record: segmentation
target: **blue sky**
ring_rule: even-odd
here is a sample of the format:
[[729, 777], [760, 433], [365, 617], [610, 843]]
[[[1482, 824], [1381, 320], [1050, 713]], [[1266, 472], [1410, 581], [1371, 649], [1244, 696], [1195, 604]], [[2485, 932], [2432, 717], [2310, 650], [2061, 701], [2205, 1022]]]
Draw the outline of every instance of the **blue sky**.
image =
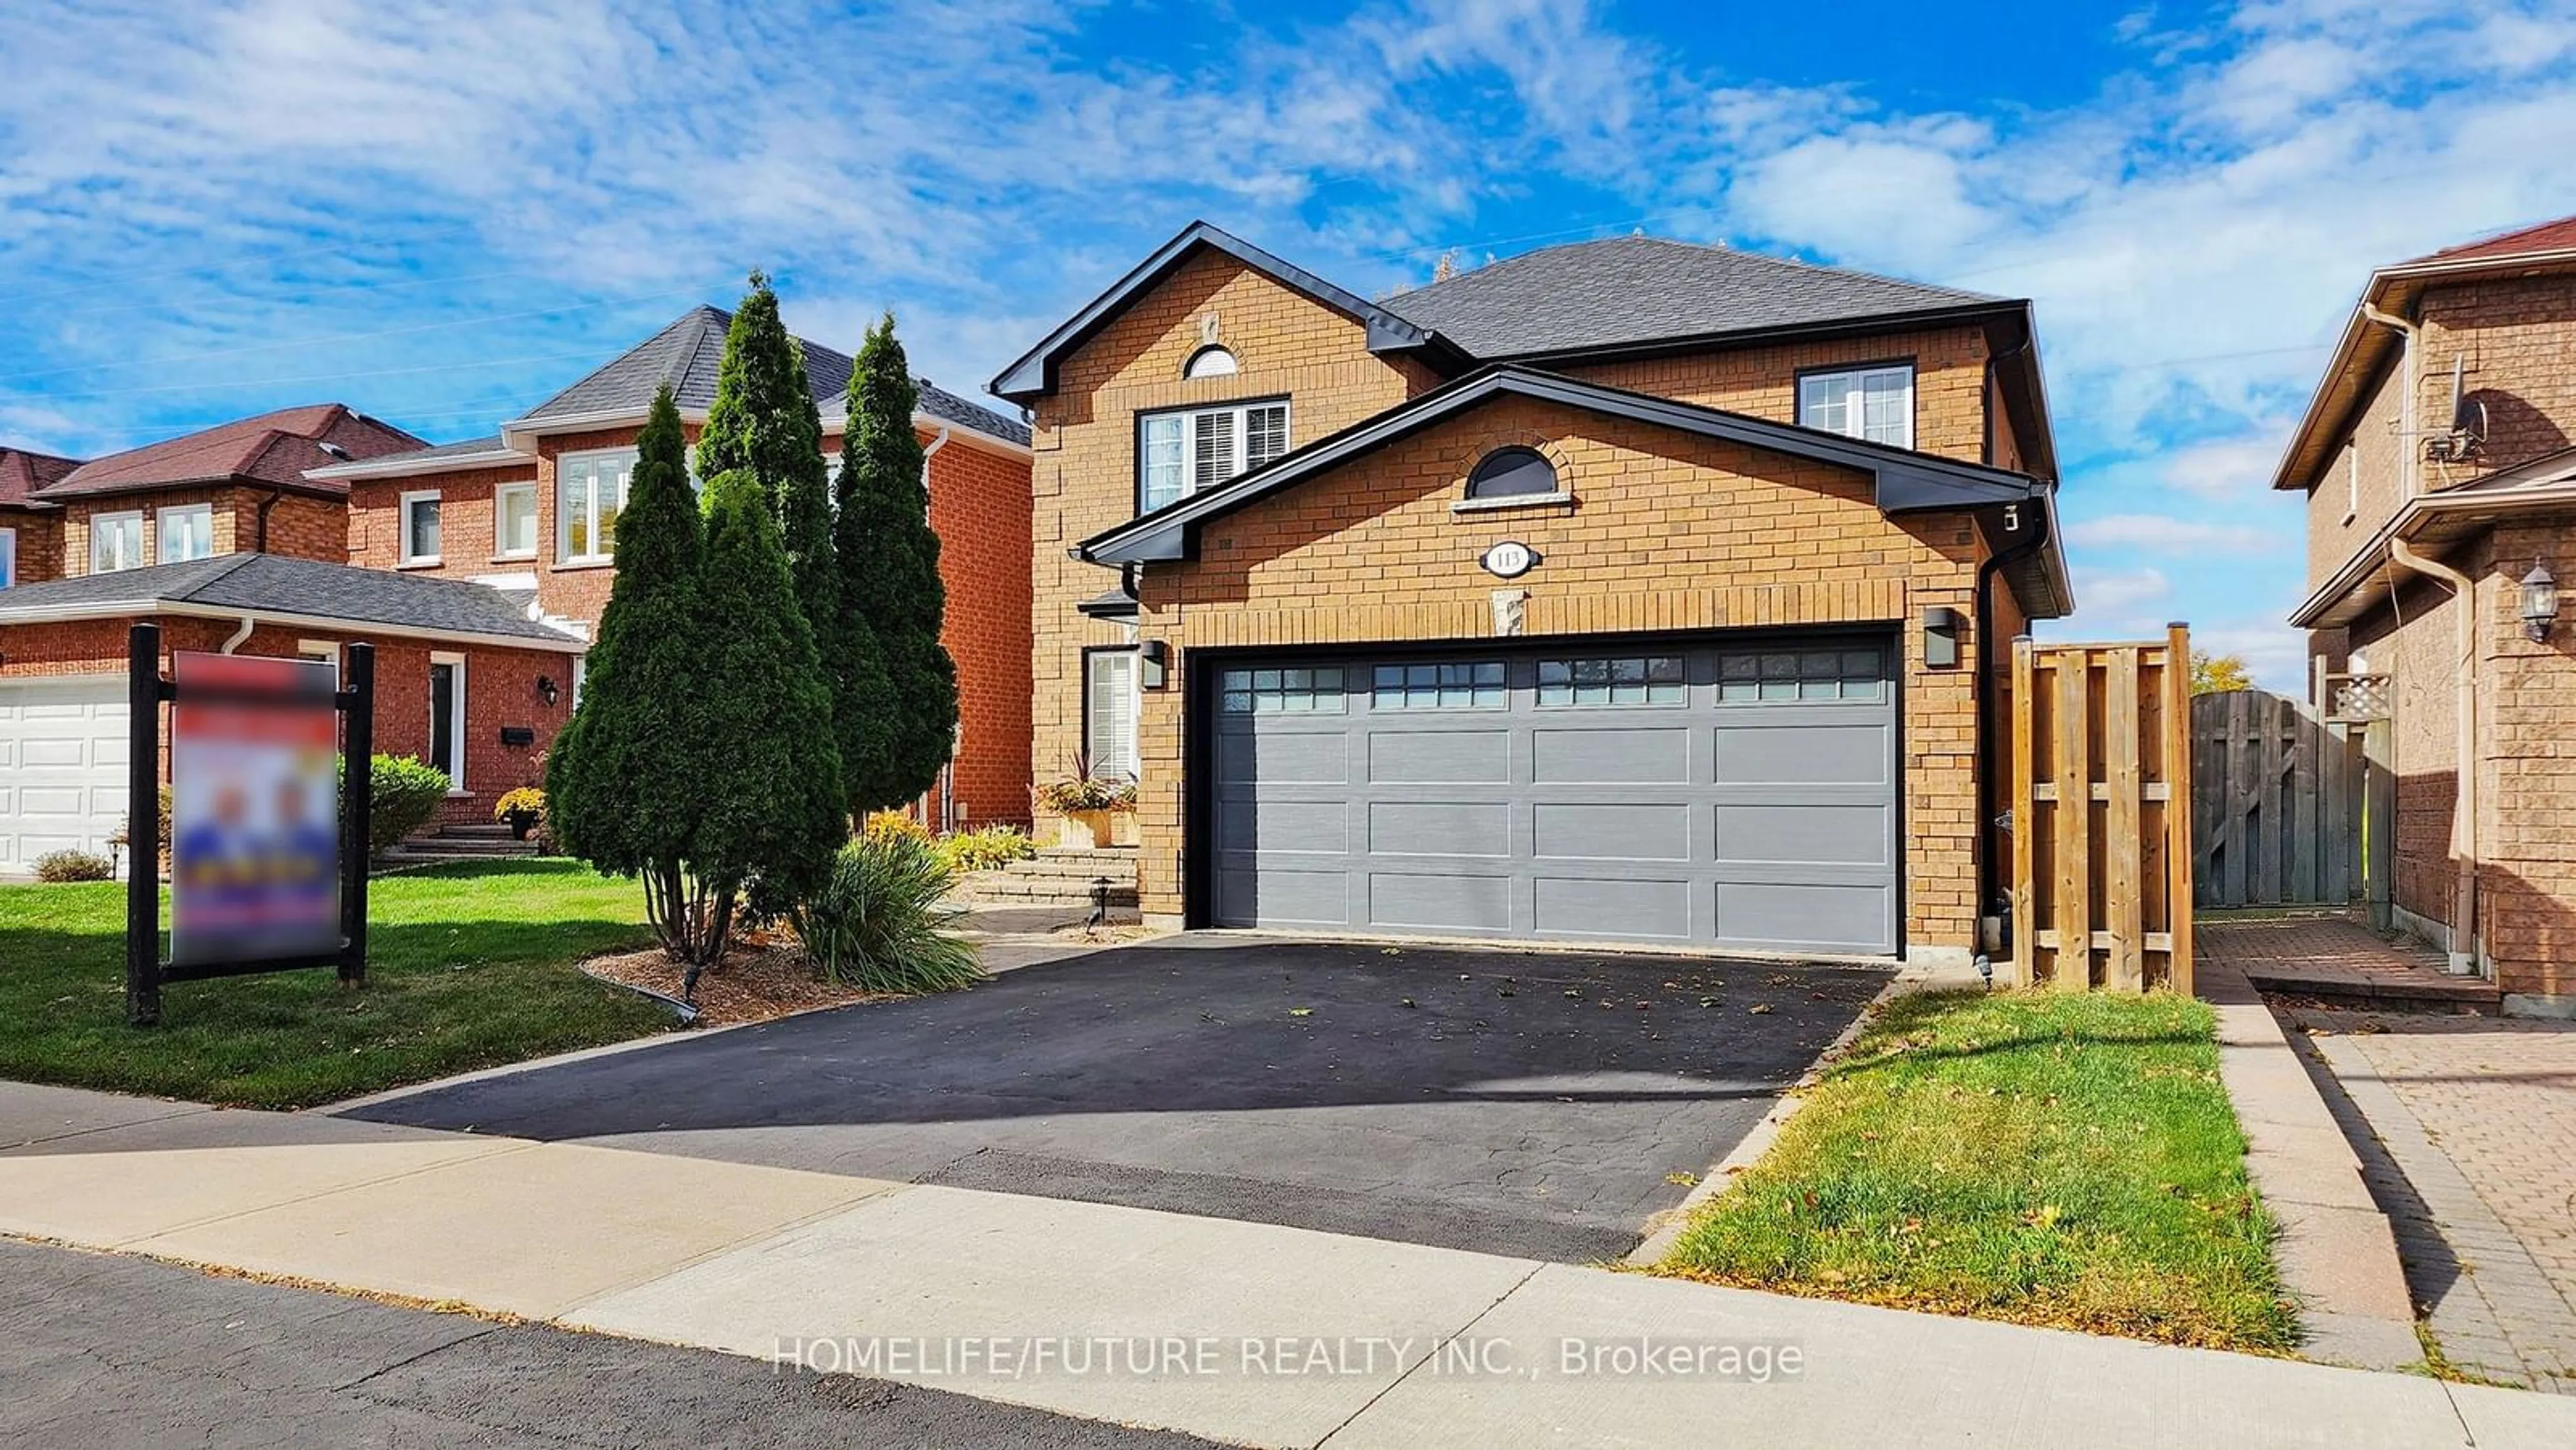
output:
[[878, 309], [893, 307], [921, 371], [964, 393], [1192, 216], [1209, 218], [1360, 291], [1420, 283], [1445, 250], [1469, 265], [1548, 243], [1646, 229], [2036, 299], [2065, 475], [2064, 506], [2083, 607], [2072, 632], [2111, 637], [2188, 617], [2206, 644], [2245, 652], [2274, 683], [2296, 681], [2297, 641], [2279, 621], [2302, 587], [2299, 511], [2261, 484], [2369, 268], [2576, 207], [2576, 0], [2281, 0], [2229, 5], [1626, 4], [1569, 0], [1362, 0], [1362, 4], [1040, 3], [676, 5], [607, 0], [251, 0], [186, 6], [16, 0], [1, 11], [0, 442], [94, 455], [273, 406], [337, 398], [438, 441], [481, 434], [700, 299], [730, 304], [751, 266], [772, 271], [798, 330], [847, 348]]

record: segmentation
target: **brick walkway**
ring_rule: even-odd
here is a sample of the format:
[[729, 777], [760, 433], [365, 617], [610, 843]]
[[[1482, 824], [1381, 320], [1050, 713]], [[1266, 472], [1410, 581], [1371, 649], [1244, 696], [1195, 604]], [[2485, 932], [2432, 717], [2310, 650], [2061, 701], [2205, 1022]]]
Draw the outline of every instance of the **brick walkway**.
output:
[[2501, 998], [2493, 982], [2446, 973], [2443, 954], [2400, 934], [2384, 937], [2345, 916], [2211, 915], [2199, 922], [2194, 938], [2199, 955], [2231, 961], [2264, 992], [2312, 995], [2349, 1003], [2405, 1010], [2449, 1008], [2493, 1013]]
[[[2426, 1015], [2294, 1005], [2278, 1009], [2317, 1058], [2313, 1068], [2342, 1088], [2326, 1094], [2362, 1161], [2374, 1197], [2391, 1219], [2413, 1297], [2451, 1364], [2487, 1379], [2576, 1395], [2576, 1025], [2462, 1015]], [[2357, 924], [2332, 922], [2273, 928], [2317, 943], [2339, 927], [2355, 955], [2384, 947]], [[2232, 957], [2251, 943], [2229, 940], [2219, 948]], [[2236, 938], [2260, 929], [2232, 923], [2224, 933]]]

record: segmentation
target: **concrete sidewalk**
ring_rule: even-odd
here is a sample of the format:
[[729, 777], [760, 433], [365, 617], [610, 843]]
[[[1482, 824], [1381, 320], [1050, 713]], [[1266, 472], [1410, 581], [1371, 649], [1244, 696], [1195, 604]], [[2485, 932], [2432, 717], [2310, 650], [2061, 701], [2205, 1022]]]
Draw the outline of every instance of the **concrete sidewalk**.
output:
[[0, 1232], [141, 1253], [917, 1384], [1061, 1413], [1263, 1446], [1703, 1445], [2087, 1446], [2556, 1447], [2576, 1442], [2576, 1402], [2509, 1391], [1734, 1291], [1519, 1259], [1143, 1210], [627, 1152], [0, 1084]]

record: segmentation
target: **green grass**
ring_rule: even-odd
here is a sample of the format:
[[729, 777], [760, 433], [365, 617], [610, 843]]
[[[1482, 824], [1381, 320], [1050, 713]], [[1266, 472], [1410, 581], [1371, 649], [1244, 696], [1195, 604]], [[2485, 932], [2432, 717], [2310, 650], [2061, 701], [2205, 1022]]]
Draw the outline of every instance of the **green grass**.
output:
[[2218, 1077], [2213, 1016], [2201, 1002], [2167, 995], [1921, 994], [1894, 1000], [1807, 1098], [1767, 1155], [1698, 1213], [1659, 1272], [1760, 1289], [2230, 1349], [2288, 1350], [2298, 1331], [2269, 1255], [2272, 1225], [2243, 1172], [2244, 1141]]
[[134, 1030], [123, 1021], [123, 884], [0, 886], [0, 1077], [281, 1109], [308, 1106], [455, 1073], [643, 1035], [672, 1026], [664, 1009], [580, 974], [576, 964], [587, 956], [649, 944], [638, 885], [599, 876], [573, 860], [517, 860], [449, 865], [377, 878], [370, 886], [370, 972], [366, 988], [346, 991], [327, 969], [166, 985], [160, 1027]]

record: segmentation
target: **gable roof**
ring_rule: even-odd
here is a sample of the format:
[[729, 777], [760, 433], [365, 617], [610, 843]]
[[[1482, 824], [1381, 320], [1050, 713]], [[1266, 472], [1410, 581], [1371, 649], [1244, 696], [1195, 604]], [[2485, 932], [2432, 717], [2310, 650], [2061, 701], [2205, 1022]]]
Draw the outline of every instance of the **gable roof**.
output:
[[2400, 339], [2395, 329], [2371, 321], [2367, 309], [2412, 319], [2427, 287], [2497, 274], [2517, 275], [2540, 270], [2560, 274], [2576, 269], [2576, 215], [2506, 231], [2377, 269], [2370, 276], [2335, 345], [2335, 349], [2269, 483], [2274, 490], [2311, 489], [2338, 450], [2357, 412], [2367, 404], [2371, 387], [2400, 352]]
[[[659, 387], [669, 384], [683, 413], [702, 413], [712, 406], [731, 313], [702, 304], [505, 426], [505, 431], [544, 431], [542, 425], [645, 413]], [[1030, 442], [1029, 428], [1017, 419], [983, 407], [916, 377], [922, 414], [1025, 448]], [[800, 336], [810, 391], [825, 420], [842, 419], [846, 410], [846, 392], [854, 364], [852, 357]]]
[[314, 626], [580, 651], [588, 646], [580, 637], [531, 617], [527, 604], [484, 585], [274, 555], [241, 553], [24, 585], [0, 592], [0, 624], [154, 614], [234, 617], [245, 613]]
[[29, 496], [59, 481], [81, 465], [78, 460], [21, 449], [0, 447], [0, 507], [42, 507]]
[[35, 494], [44, 501], [209, 484], [238, 483], [338, 496], [345, 493], [345, 485], [306, 479], [307, 471], [347, 460], [372, 458], [422, 447], [421, 439], [334, 402], [279, 410], [223, 424], [81, 464]]
[[2576, 215], [2508, 230], [2466, 243], [2457, 244], [2415, 259], [2408, 265], [2441, 262], [2479, 261], [2534, 253], [2576, 249]]
[[[1081, 542], [1074, 553], [1104, 566], [1195, 558], [1197, 526], [1314, 477], [1489, 401], [1520, 396], [1848, 467], [1871, 475], [1878, 507], [1887, 514], [2031, 502], [2053, 511], [2050, 486], [2028, 475], [1574, 379], [1559, 374], [1508, 364], [1488, 367], [1228, 481], [1159, 508]], [[2016, 565], [2015, 588], [2034, 617], [2056, 617], [2072, 611], [2072, 594], [2053, 528], [2039, 554]]]
[[1001, 397], [1017, 400], [1042, 395], [1054, 388], [1058, 363], [1122, 313], [1130, 303], [1203, 249], [1220, 252], [1288, 287], [1346, 314], [1365, 325], [1368, 350], [1375, 353], [1427, 350], [1460, 365], [1469, 359], [1434, 330], [1382, 303], [1376, 303], [1345, 290], [1201, 219], [1189, 224], [993, 379], [988, 389]]
[[1866, 319], [1876, 324], [1905, 315], [1980, 312], [2005, 303], [2007, 299], [1725, 248], [1640, 236], [1628, 236], [1542, 248], [1386, 299], [1385, 305], [1442, 334], [1483, 361], [1579, 353], [1679, 340], [1796, 329]]

